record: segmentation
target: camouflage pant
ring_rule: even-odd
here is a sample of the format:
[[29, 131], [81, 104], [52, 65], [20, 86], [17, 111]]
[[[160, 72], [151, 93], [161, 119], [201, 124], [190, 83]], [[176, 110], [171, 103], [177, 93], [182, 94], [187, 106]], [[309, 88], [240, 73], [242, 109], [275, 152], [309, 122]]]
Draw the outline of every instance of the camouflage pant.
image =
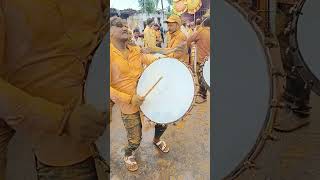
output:
[[199, 88], [198, 95], [202, 96], [205, 99], [207, 96], [207, 92], [208, 88], [205, 81], [204, 80], [202, 73], [203, 68], [204, 64], [201, 64], [197, 63], [197, 73], [199, 85]]
[[95, 166], [95, 162], [93, 158], [90, 158], [86, 160], [77, 164], [69, 166], [57, 167], [49, 166], [37, 161], [37, 168], [38, 180], [98, 180], [98, 179]]
[[[141, 121], [140, 112], [136, 112], [138, 113], [130, 114], [121, 114], [123, 122], [127, 132], [128, 144], [125, 148], [125, 155], [128, 156], [132, 155], [132, 154], [140, 145], [142, 137], [142, 125]], [[168, 126], [164, 126], [157, 124], [155, 127], [155, 138], [159, 139], [163, 134], [165, 131], [167, 127]]]

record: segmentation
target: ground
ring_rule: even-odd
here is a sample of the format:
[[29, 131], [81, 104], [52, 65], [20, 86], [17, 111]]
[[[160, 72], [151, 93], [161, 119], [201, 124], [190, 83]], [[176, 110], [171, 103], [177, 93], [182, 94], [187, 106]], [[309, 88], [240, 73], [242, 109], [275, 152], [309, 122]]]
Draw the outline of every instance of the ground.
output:
[[256, 163], [259, 169], [254, 169], [247, 171], [237, 178], [237, 180], [300, 180], [304, 179], [311, 180], [320, 180], [320, 168], [319, 164], [320, 160], [320, 120], [320, 97], [312, 93], [311, 100], [312, 112], [310, 118], [311, 124], [291, 133], [280, 133], [274, 132], [278, 139], [277, 141], [268, 141], [265, 147], [260, 155], [257, 159]]
[[163, 136], [163, 138], [170, 147], [170, 152], [166, 154], [161, 153], [152, 143], [154, 133], [154, 129], [149, 123], [143, 123], [143, 139], [139, 148], [136, 154], [137, 160], [139, 167], [138, 171], [133, 173], [127, 171], [123, 159], [123, 153], [122, 148], [127, 144], [126, 132], [120, 117], [119, 107], [115, 107], [113, 113], [113, 119], [111, 125], [111, 180], [126, 179], [142, 179], [165, 180], [210, 180], [210, 105], [210, 99], [208, 101], [202, 104], [194, 104], [194, 106], [190, 113], [181, 121], [175, 125], [169, 125], [167, 130]]

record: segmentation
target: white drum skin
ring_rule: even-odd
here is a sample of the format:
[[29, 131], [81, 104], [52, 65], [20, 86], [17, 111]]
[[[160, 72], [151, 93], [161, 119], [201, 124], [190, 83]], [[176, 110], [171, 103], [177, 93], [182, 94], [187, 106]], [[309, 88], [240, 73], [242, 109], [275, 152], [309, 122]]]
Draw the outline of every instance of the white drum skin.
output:
[[176, 59], [172, 58], [163, 58], [154, 62], [145, 69], [140, 78], [137, 87], [137, 95], [144, 96], [151, 87], [158, 81], [161, 76], [162, 78], [159, 82], [145, 99], [145, 100], [141, 107], [140, 106], [141, 110], [147, 118], [156, 123], [161, 124], [168, 124], [173, 123], [181, 119], [190, 109], [194, 100], [195, 90], [194, 80], [192, 74], [185, 64]]
[[210, 87], [210, 55], [205, 62], [203, 67], [202, 74], [205, 81], [208, 87]]

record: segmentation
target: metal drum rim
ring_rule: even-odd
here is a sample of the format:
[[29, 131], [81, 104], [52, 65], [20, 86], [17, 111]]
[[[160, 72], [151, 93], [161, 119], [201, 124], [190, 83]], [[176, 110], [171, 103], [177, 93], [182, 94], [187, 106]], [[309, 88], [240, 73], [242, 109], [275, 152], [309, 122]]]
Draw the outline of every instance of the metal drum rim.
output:
[[225, 4], [226, 3], [230, 5], [238, 11], [240, 15], [248, 21], [252, 28], [256, 33], [256, 35], [261, 44], [261, 48], [263, 48], [265, 56], [266, 63], [268, 69], [270, 90], [269, 99], [269, 106], [267, 110], [267, 113], [265, 118], [263, 127], [262, 127], [258, 137], [257, 136], [256, 142], [252, 148], [247, 154], [243, 160], [239, 162], [238, 166], [225, 177], [223, 178], [224, 180], [237, 178], [242, 173], [251, 167], [251, 164], [254, 164], [254, 160], [258, 157], [265, 145], [266, 141], [271, 135], [269, 134], [273, 127], [273, 121], [276, 114], [276, 110], [272, 107], [272, 103], [278, 102], [279, 96], [275, 90], [275, 88], [279, 88], [275, 82], [275, 76], [272, 76], [271, 70], [272, 58], [269, 53], [269, 49], [263, 46], [264, 42], [263, 35], [256, 22], [254, 22], [250, 19], [250, 15], [241, 7], [237, 3], [232, 0], [225, 0]]
[[[188, 66], [183, 62], [177, 59], [173, 58], [170, 59], [174, 59], [180, 62], [181, 63], [187, 68], [191, 75], [193, 81], [194, 89], [194, 94], [191, 104], [189, 108], [184, 114], [182, 117], [177, 120], [173, 122], [167, 123], [158, 123], [153, 121], [145, 114], [144, 114], [140, 108], [139, 106], [139, 108], [141, 112], [143, 115], [144, 116], [154, 123], [158, 124], [169, 125], [174, 124], [182, 120], [183, 120], [183, 118], [187, 116], [193, 108], [195, 100], [196, 95], [195, 80], [194, 76], [192, 72]], [[161, 60], [162, 59], [171, 58], [169, 57], [163, 57], [165, 58], [160, 58], [150, 64], [149, 66], [157, 61]], [[139, 79], [140, 81], [140, 77], [141, 77], [140, 75]], [[144, 68], [146, 69], [149, 67]], [[138, 87], [138, 84], [137, 85]]]
[[[202, 78], [205, 83], [205, 85], [208, 89], [210, 92], [210, 85], [208, 85], [208, 84], [205, 80], [204, 76], [204, 72], [203, 69], [206, 63], [206, 62], [210, 61], [210, 55], [205, 57], [205, 61], [202, 63], [201, 62], [202, 70], [201, 69], [202, 73], [201, 76], [202, 74]], [[209, 84], [211, 83], [210, 81]]]

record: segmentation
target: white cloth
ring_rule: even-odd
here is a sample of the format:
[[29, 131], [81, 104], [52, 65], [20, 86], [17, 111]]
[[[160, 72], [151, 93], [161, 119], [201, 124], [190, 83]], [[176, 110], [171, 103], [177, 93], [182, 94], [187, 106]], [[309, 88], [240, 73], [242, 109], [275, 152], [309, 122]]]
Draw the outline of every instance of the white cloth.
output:
[[136, 39], [133, 37], [132, 40], [137, 46], [144, 47], [144, 43], [142, 39], [141, 37], [140, 39], [140, 37]]
[[182, 32], [186, 35], [187, 39], [189, 36], [188, 29], [186, 27], [182, 26], [180, 27], [182, 28], [180, 28]]

